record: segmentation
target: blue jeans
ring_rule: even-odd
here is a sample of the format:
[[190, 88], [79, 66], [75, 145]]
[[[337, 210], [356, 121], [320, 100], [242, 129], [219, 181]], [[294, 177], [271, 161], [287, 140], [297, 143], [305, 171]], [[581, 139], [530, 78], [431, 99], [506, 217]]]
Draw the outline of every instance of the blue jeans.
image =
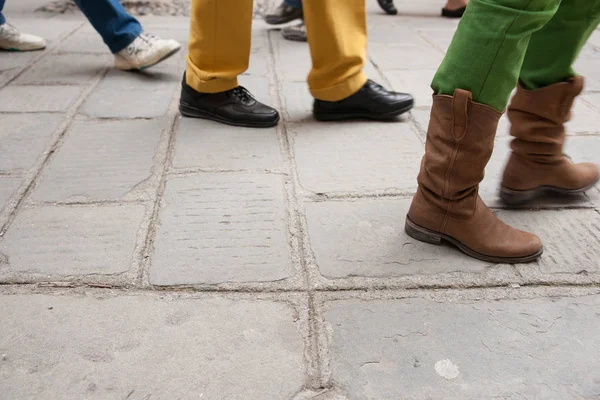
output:
[[285, 3], [294, 8], [298, 9], [302, 9], [302, 0], [285, 0]]
[[[126, 13], [124, 9], [118, 0], [75, 0], [75, 2], [99, 34], [112, 53], [116, 53], [124, 49], [136, 38], [142, 33], [142, 28], [139, 22], [133, 17]], [[0, 0], [0, 24], [4, 23], [5, 19], [2, 14], [2, 10], [6, 0]]]

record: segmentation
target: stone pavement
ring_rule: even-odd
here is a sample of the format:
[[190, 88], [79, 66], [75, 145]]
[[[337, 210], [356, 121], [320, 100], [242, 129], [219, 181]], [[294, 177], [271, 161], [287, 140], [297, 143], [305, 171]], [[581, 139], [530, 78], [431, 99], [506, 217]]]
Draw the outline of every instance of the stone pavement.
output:
[[[431, 399], [600, 399], [600, 341], [600, 193], [597, 189], [577, 198], [540, 202], [533, 209], [505, 210], [497, 200], [498, 179], [507, 151], [507, 122], [503, 120], [481, 194], [505, 221], [542, 235], [547, 251], [537, 264], [495, 265], [470, 259], [450, 247], [434, 247], [410, 240], [403, 231], [404, 217], [415, 187], [431, 101], [428, 84], [456, 28], [456, 22], [438, 19], [439, 1], [399, 2], [403, 16], [383, 16], [373, 1], [369, 1], [369, 76], [393, 88], [414, 93], [418, 107], [399, 123], [317, 123], [310, 117], [311, 100], [304, 82], [310, 63], [306, 44], [286, 42], [258, 21], [254, 28], [251, 67], [241, 80], [259, 98], [281, 109], [283, 120], [276, 129], [251, 130], [180, 118], [177, 108], [184, 53], [142, 75], [111, 70], [111, 58], [93, 30], [78, 16], [14, 15], [12, 23], [47, 37], [51, 43], [46, 52], [0, 55], [0, 399], [292, 399], [296, 400]], [[568, 152], [577, 160], [600, 160], [600, 31], [596, 31], [576, 65], [588, 78], [587, 92], [577, 101], [574, 120], [569, 124]], [[184, 18], [143, 18], [147, 31], [187, 41], [188, 23]]]

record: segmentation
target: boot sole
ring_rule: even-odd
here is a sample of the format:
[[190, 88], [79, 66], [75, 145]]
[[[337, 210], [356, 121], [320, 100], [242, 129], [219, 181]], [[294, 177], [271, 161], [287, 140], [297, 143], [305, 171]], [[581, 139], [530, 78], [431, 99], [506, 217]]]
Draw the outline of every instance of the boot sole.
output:
[[544, 195], [551, 194], [556, 194], [564, 196], [576, 195], [587, 191], [594, 187], [600, 180], [600, 179], [596, 179], [596, 180], [583, 188], [575, 189], [563, 189], [551, 186], [541, 186], [534, 189], [521, 191], [509, 189], [503, 186], [500, 189], [500, 197], [502, 201], [509, 205], [522, 205]]
[[490, 256], [474, 251], [459, 241], [445, 234], [433, 231], [415, 224], [407, 215], [406, 219], [405, 228], [406, 233], [411, 237], [419, 241], [440, 246], [444, 241], [450, 243], [469, 256], [486, 262], [510, 264], [525, 263], [534, 261], [542, 255], [543, 251], [543, 247], [538, 251], [530, 255], [519, 257], [502, 257]]
[[280, 119], [279, 115], [276, 120], [267, 122], [243, 122], [224, 118], [220, 116], [207, 111], [192, 107], [184, 103], [180, 103], [179, 110], [182, 116], [186, 117], [210, 120], [233, 126], [256, 128], [264, 128], [273, 127], [277, 125]]
[[350, 113], [352, 112], [337, 113], [317, 112], [313, 111], [313, 114], [316, 120], [321, 121], [331, 121], [354, 120], [358, 119], [380, 121], [386, 121], [393, 120], [397, 117], [409, 111], [413, 108], [414, 103], [399, 110], [387, 113], [378, 114], [364, 113]]

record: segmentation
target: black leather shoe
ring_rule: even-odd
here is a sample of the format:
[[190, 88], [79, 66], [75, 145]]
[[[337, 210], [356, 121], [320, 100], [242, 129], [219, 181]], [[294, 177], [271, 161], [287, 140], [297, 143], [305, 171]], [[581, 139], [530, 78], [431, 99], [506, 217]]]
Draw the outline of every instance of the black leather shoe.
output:
[[278, 112], [274, 109], [257, 101], [246, 89], [241, 86], [224, 92], [216, 93], [204, 93], [198, 92], [186, 84], [185, 74], [184, 73], [179, 109], [181, 114], [186, 117], [201, 118], [215, 121], [230, 125], [248, 127], [271, 127], [277, 125], [280, 117]]
[[332, 102], [315, 99], [313, 109], [313, 114], [316, 119], [322, 121], [331, 121], [353, 119], [391, 120], [408, 111], [413, 107], [414, 101], [411, 95], [389, 91], [380, 85], [370, 80], [368, 80], [362, 88], [356, 93], [340, 101]]
[[302, 9], [294, 8], [284, 2], [275, 10], [274, 14], [266, 15], [265, 20], [268, 24], [273, 25], [277, 25], [284, 24], [303, 17], [303, 13]]
[[393, 0], [378, 0], [378, 2], [381, 8], [388, 14], [392, 15], [396, 15], [398, 12], [394, 5]]

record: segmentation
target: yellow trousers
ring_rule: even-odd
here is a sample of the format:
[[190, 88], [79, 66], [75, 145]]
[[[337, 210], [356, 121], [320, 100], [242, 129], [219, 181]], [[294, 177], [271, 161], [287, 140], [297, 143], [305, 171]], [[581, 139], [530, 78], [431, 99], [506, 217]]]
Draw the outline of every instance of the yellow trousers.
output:
[[[367, 79], [362, 71], [366, 55], [366, 16], [364, 0], [304, 0], [303, 4], [306, 27], [312, 62], [312, 69], [308, 76], [308, 84], [312, 95], [318, 99], [328, 101], [338, 101], [355, 93], [363, 86]], [[186, 73], [186, 83], [199, 92], [216, 93], [238, 87], [237, 77], [248, 68], [251, 46], [251, 30], [253, 6], [253, 0], [191, 0], [191, 24]]]

